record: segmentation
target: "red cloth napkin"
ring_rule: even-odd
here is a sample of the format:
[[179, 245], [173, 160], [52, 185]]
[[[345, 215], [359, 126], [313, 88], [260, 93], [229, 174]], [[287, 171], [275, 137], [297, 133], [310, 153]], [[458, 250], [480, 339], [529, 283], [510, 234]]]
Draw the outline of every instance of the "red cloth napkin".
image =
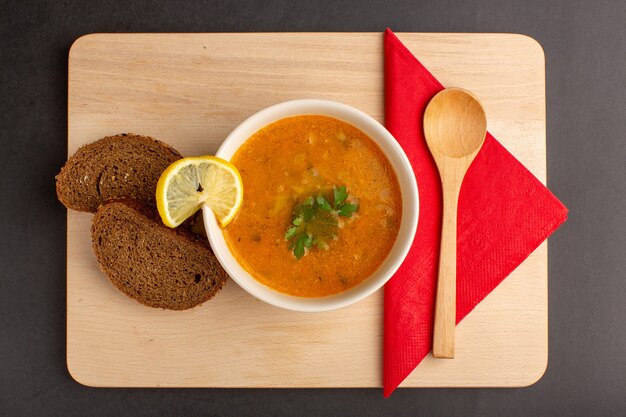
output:
[[[384, 299], [384, 358], [383, 370], [384, 397], [389, 396], [431, 350], [442, 208], [442, 192], [437, 168], [429, 152], [423, 135], [422, 118], [426, 105], [435, 94], [444, 88], [408, 50], [388, 28], [384, 36], [385, 64], [385, 114], [386, 126], [402, 146], [412, 164], [419, 188], [420, 214], [416, 237], [406, 259], [396, 274], [385, 286]], [[472, 164], [463, 183], [459, 199], [457, 238], [457, 324], [546, 239], [567, 217], [567, 208], [492, 136], [488, 132], [483, 147]]]

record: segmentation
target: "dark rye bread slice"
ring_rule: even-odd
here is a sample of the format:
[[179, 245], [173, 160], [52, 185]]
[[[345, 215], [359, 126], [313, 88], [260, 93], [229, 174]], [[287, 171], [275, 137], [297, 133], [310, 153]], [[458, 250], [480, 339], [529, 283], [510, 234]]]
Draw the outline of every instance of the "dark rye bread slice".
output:
[[169, 229], [156, 219], [151, 210], [132, 200], [112, 200], [101, 206], [94, 216], [91, 233], [93, 247], [101, 268], [117, 288], [130, 297], [148, 306], [176, 310], [189, 309], [210, 299], [221, 289], [228, 277], [211, 250], [208, 241], [184, 229]]
[[100, 205], [110, 199], [129, 197], [151, 207], [155, 207], [155, 197], [156, 185], [161, 174], [170, 164], [182, 157], [178, 151], [166, 144], [150, 137], [128, 134], [122, 134], [115, 136], [109, 136], [82, 147], [68, 160], [56, 177], [56, 188], [58, 199], [68, 208], [80, 211], [95, 212]]

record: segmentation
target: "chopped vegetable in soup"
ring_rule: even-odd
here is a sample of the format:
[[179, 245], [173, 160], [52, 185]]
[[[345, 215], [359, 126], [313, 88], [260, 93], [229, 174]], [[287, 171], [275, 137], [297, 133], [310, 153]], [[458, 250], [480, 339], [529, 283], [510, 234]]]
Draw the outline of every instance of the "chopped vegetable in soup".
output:
[[244, 186], [244, 202], [237, 216], [224, 231], [227, 244], [242, 267], [264, 285], [287, 294], [306, 297], [319, 297], [339, 293], [357, 285], [373, 273], [384, 260], [395, 242], [401, 219], [401, 196], [396, 175], [383, 153], [369, 137], [353, 126], [333, 118], [322, 116], [306, 115], [282, 119], [256, 132], [238, 150], [230, 161], [240, 170]]

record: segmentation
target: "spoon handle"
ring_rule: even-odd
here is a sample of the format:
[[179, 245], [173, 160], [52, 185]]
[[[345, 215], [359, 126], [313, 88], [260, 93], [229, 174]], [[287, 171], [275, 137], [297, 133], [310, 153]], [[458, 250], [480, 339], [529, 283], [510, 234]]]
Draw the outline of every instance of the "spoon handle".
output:
[[456, 293], [456, 254], [457, 222], [457, 209], [460, 186], [456, 181], [451, 181], [444, 185], [443, 194], [443, 213], [441, 243], [434, 323], [433, 350], [433, 356], [437, 358], [454, 358], [455, 350]]

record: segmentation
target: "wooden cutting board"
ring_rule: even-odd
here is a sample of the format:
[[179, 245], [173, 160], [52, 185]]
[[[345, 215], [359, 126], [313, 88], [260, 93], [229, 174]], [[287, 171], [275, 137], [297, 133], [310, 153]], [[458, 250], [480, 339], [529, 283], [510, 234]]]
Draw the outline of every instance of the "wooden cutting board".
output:
[[[100, 271], [90, 244], [91, 214], [68, 212], [67, 244], [67, 366], [74, 379], [88, 386], [163, 387], [380, 387], [382, 382], [382, 291], [353, 306], [334, 312], [310, 314], [284, 311], [255, 300], [231, 281], [215, 299], [189, 311], [177, 312], [152, 309], [139, 304], [117, 291]], [[103, 136], [126, 132], [150, 135], [167, 142], [187, 156], [213, 153], [231, 130], [252, 113], [277, 102], [298, 98], [324, 98], [342, 101], [362, 110], [383, 122], [383, 39], [381, 33], [259, 33], [251, 34], [93, 34], [77, 39], [69, 54], [69, 116], [68, 153]], [[490, 132], [544, 183], [546, 179], [544, 54], [540, 45], [526, 36], [511, 34], [429, 34], [407, 33], [398, 36], [444, 85], [462, 87], [473, 91], [485, 105]], [[429, 355], [401, 386], [408, 387], [437, 387], [526, 386], [540, 379], [547, 365], [547, 246], [545, 242], [457, 327], [457, 357], [453, 360], [435, 360]]]

